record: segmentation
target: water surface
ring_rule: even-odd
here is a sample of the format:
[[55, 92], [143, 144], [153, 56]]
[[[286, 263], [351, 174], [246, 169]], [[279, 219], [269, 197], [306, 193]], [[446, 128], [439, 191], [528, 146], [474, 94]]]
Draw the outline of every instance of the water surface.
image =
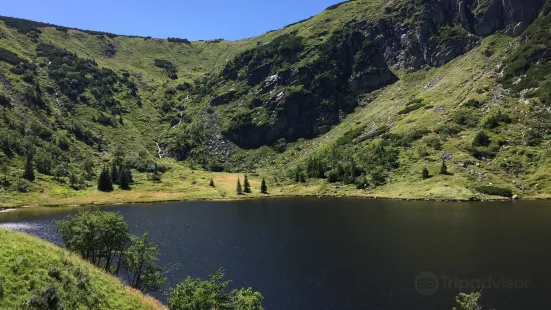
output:
[[[160, 264], [170, 270], [168, 287], [172, 287], [187, 275], [204, 278], [211, 271], [223, 266], [234, 287], [252, 287], [265, 295], [265, 309], [451, 309], [459, 289], [470, 292], [477, 284], [484, 283], [483, 303], [487, 309], [551, 309], [551, 203], [544, 201], [458, 203], [318, 198], [289, 198], [262, 200], [218, 202], [192, 202], [106, 206], [102, 210], [120, 212], [129, 223], [132, 233], [137, 234], [149, 231], [151, 239], [159, 245], [162, 253]], [[0, 214], [0, 226], [23, 231], [59, 244], [53, 221], [64, 217], [76, 209], [27, 209]], [[511, 283], [511, 287], [501, 287], [499, 283]], [[158, 298], [166, 301], [166, 296], [157, 293]], [[436, 288], [426, 287], [434, 280]]]

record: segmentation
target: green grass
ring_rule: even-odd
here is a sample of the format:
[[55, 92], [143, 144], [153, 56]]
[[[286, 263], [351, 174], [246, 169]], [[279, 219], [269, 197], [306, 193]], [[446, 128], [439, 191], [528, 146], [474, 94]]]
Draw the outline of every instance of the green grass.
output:
[[[94, 307], [105, 309], [166, 309], [163, 305], [153, 298], [146, 296], [126, 286], [116, 278], [105, 273], [75, 255], [42, 240], [21, 233], [10, 231], [0, 228], [0, 243], [2, 247], [0, 254], [0, 276], [3, 280], [3, 297], [0, 297], [0, 309], [22, 309], [32, 295], [36, 293], [49, 284], [58, 288], [58, 294], [66, 304], [66, 307], [73, 309], [84, 309], [89, 307], [89, 302], [93, 303]], [[76, 281], [80, 281], [85, 284], [79, 286]]]
[[[45, 108], [30, 104], [24, 95], [36, 93], [36, 85], [25, 81], [24, 76], [14, 73], [14, 65], [0, 60], [0, 102], [11, 101], [7, 107], [0, 107], [0, 139], [8, 135], [19, 143], [12, 147], [17, 150], [9, 160], [0, 150], [0, 160], [9, 162], [8, 186], [0, 186], [0, 207], [31, 205], [74, 205], [197, 199], [238, 199], [234, 189], [237, 178], [247, 172], [252, 176], [253, 188], [266, 176], [271, 195], [341, 195], [394, 198], [437, 199], [494, 199], [474, 189], [487, 185], [508, 188], [523, 198], [546, 198], [551, 191], [550, 167], [551, 137], [547, 132], [549, 116], [541, 111], [537, 96], [539, 92], [526, 94], [528, 99], [521, 102], [511, 93], [504, 91], [499, 81], [511, 86], [516, 79], [515, 71], [526, 66], [526, 61], [548, 31], [548, 9], [527, 31], [529, 44], [519, 44], [519, 39], [496, 35], [483, 39], [480, 46], [439, 68], [424, 68], [414, 72], [392, 69], [399, 81], [370, 93], [357, 95], [359, 99], [370, 99], [368, 104], [357, 107], [351, 114], [338, 114], [339, 122], [317, 137], [276, 143], [288, 145], [282, 154], [272, 144], [255, 149], [240, 148], [226, 140], [228, 148], [213, 156], [206, 141], [250, 120], [256, 124], [272, 126], [278, 109], [266, 109], [265, 103], [282, 91], [292, 94], [310, 91], [302, 85], [279, 86], [271, 93], [255, 94], [261, 86], [248, 87], [245, 80], [220, 79], [219, 73], [237, 55], [255, 48], [259, 55], [267, 50], [277, 56], [269, 61], [282, 70], [315, 66], [323, 51], [342, 38], [335, 34], [343, 31], [343, 26], [353, 20], [402, 22], [414, 27], [427, 9], [424, 1], [355, 0], [324, 11], [309, 19], [257, 37], [235, 41], [176, 43], [165, 40], [118, 36], [100, 36], [75, 30], [60, 31], [53, 27], [42, 28], [39, 40], [0, 23], [0, 47], [10, 51], [2, 53], [15, 62], [12, 53], [39, 66], [34, 77], [41, 90]], [[54, 134], [34, 141], [36, 147], [47, 152], [61, 152], [60, 160], [79, 167], [87, 157], [93, 159], [97, 173], [104, 164], [109, 164], [119, 147], [128, 158], [136, 154], [168, 166], [162, 183], [151, 183], [145, 173], [134, 172], [136, 184], [130, 192], [118, 191], [107, 194], [96, 192], [94, 180], [88, 181], [88, 187], [79, 191], [69, 188], [67, 176], [58, 180], [40, 173], [25, 194], [16, 192], [25, 159], [25, 136], [39, 135], [45, 132]], [[119, 86], [111, 97], [119, 103], [117, 109], [102, 111], [92, 104], [72, 103], [64, 96], [46, 93], [46, 88], [53, 85], [45, 59], [37, 59], [35, 51], [39, 43], [49, 43], [74, 53], [80, 58], [93, 59], [99, 67], [112, 69], [118, 76], [125, 75], [138, 86], [140, 101], [126, 94], [126, 86]], [[342, 148], [353, 154], [359, 153], [375, 139], [384, 138], [399, 150], [398, 167], [389, 172], [387, 185], [360, 190], [351, 185], [331, 184], [322, 179], [312, 179], [303, 184], [295, 184], [288, 172], [314, 154], [326, 156], [335, 148]], [[177, 143], [194, 145], [194, 159], [180, 162], [170, 159], [158, 159], [156, 142], [168, 153]], [[283, 39], [303, 45], [304, 50], [296, 63], [280, 62], [277, 43]], [[71, 122], [77, 122], [105, 140], [100, 150], [95, 142], [86, 144], [69, 131]], [[525, 84], [513, 86], [514, 90], [535, 85], [547, 65], [546, 61], [530, 70]], [[229, 93], [244, 94], [229, 104], [211, 108], [209, 102], [213, 97]], [[452, 40], [464, 34], [457, 25], [443, 30], [433, 40], [440, 42]], [[176, 68], [177, 80], [170, 79], [164, 69], [155, 66], [155, 58], [170, 61]], [[453, 154], [447, 164], [452, 175], [438, 176], [441, 152], [445, 150]], [[213, 173], [200, 170], [205, 158], [223, 166], [229, 173]], [[478, 131], [485, 131], [491, 141], [490, 145], [474, 149], [472, 141]], [[93, 120], [101, 113], [114, 113], [115, 125], [104, 126]], [[66, 138], [70, 149], [59, 151], [58, 138]], [[116, 49], [115, 55], [104, 55], [104, 48], [111, 45]], [[426, 167], [433, 177], [421, 180], [421, 171]], [[215, 179], [216, 188], [207, 187], [211, 177]], [[125, 121], [118, 124], [118, 108]], [[186, 90], [185, 82], [194, 86], [194, 91]], [[499, 68], [505, 68], [505, 76], [500, 79]], [[243, 74], [249, 66], [236, 66]], [[246, 197], [265, 197], [257, 193]]]

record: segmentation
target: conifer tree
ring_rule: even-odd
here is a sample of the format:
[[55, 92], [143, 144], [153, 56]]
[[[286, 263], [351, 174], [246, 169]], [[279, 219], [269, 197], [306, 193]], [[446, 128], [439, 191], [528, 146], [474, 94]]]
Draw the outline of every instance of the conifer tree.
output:
[[249, 183], [247, 175], [245, 175], [244, 178], [244, 191], [245, 193], [249, 193], [253, 192], [251, 190], [250, 183]]
[[264, 178], [263, 177], [261, 184], [261, 193], [264, 194], [268, 194], [266, 182]]
[[132, 178], [131, 171], [127, 166], [123, 165], [122, 164], [119, 170], [119, 188], [123, 190], [131, 190], [130, 185], [132, 181]]
[[211, 177], [209, 184], [210, 187], [215, 187], [215, 185], [213, 180]]
[[120, 175], [119, 170], [117, 167], [116, 159], [112, 161], [111, 175], [111, 179], [114, 184], [119, 184]]
[[243, 191], [239, 177], [237, 183], [236, 191], [238, 195], [242, 195], [243, 193]]
[[113, 184], [111, 179], [111, 175], [108, 167], [104, 166], [100, 175], [98, 179], [98, 184], [97, 189], [100, 191], [105, 192], [109, 192], [113, 191]]
[[32, 182], [33, 181], [35, 180], [35, 174], [33, 164], [33, 155], [31, 151], [28, 151], [27, 154], [25, 163], [24, 176], [23, 174], [24, 179], [25, 179]]

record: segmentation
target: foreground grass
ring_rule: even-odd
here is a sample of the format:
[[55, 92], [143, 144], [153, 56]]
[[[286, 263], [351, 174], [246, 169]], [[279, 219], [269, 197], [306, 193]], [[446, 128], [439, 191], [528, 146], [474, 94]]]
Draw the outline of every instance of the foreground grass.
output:
[[[79, 298], [75, 292], [68, 289], [73, 284], [66, 284], [76, 281], [73, 270], [86, 275], [89, 281], [84, 290], [82, 300], [76, 303], [80, 307], [86, 307], [84, 300], [92, 296], [96, 309], [167, 309], [156, 300], [126, 286], [118, 279], [103, 272], [77, 256], [42, 240], [21, 233], [0, 229], [0, 243], [2, 247], [0, 254], [0, 275], [3, 279], [3, 297], [0, 297], [0, 309], [22, 309], [29, 298], [48, 283], [54, 283], [61, 290], [60, 295], [70, 294], [73, 299]], [[60, 270], [62, 283], [55, 279], [51, 270]]]

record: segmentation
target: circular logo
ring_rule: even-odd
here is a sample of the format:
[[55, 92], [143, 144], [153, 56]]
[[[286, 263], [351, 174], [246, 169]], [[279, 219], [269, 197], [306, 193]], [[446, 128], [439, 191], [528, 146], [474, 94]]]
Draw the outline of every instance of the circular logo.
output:
[[433, 272], [421, 272], [415, 277], [414, 286], [418, 293], [425, 296], [429, 296], [435, 294], [438, 290], [438, 278]]

